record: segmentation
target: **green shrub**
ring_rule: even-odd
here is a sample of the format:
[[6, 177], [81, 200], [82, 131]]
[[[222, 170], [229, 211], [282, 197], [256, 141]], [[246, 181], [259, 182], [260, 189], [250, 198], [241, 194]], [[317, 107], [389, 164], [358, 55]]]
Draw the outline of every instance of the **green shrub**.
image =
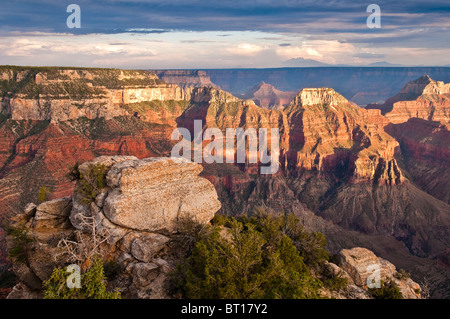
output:
[[79, 181], [80, 183], [79, 192], [82, 197], [84, 202], [88, 204], [94, 201], [96, 197], [104, 186], [105, 173], [106, 169], [105, 164], [90, 164], [85, 174], [81, 176]]
[[[282, 235], [286, 235], [292, 240], [300, 255], [308, 266], [314, 267], [328, 260], [329, 256], [327, 250], [325, 249], [326, 243], [326, 239], [324, 235], [320, 233], [314, 232], [311, 233], [305, 230], [299, 219], [293, 214], [283, 215], [277, 217], [269, 214], [262, 208], [255, 208], [254, 217], [250, 218], [250, 222], [255, 224], [260, 231], [265, 234], [266, 240], [270, 243], [275, 243], [279, 241]], [[242, 216], [241, 218], [244, 223], [248, 216]]]
[[81, 174], [79, 170], [79, 163], [77, 162], [73, 165], [75, 166], [70, 167], [69, 171], [66, 176], [72, 181], [79, 181], [81, 178]]
[[30, 237], [28, 233], [28, 228], [22, 223], [17, 226], [13, 226], [9, 224], [5, 224], [4, 228], [7, 236], [11, 236], [12, 240], [12, 247], [8, 250], [8, 255], [13, 261], [20, 262], [25, 262], [26, 260], [27, 245], [35, 240], [31, 237]]
[[38, 196], [38, 201], [41, 203], [49, 200], [52, 193], [50, 188], [46, 187], [47, 186], [42, 186], [39, 191]]
[[400, 280], [405, 280], [409, 278], [410, 278], [411, 274], [406, 271], [407, 270], [401, 269], [399, 271], [394, 274], [394, 277]]
[[324, 286], [332, 291], [338, 291], [347, 287], [348, 285], [348, 279], [343, 277], [339, 274], [338, 275], [331, 278], [328, 278], [322, 281]]
[[223, 226], [230, 227], [231, 224], [230, 223], [232, 222], [233, 218], [230, 217], [225, 215], [219, 214], [215, 214], [214, 218], [211, 221], [212, 224], [216, 226]]
[[81, 288], [69, 288], [67, 284], [68, 277], [72, 275], [65, 270], [67, 269], [57, 268], [54, 269], [50, 278], [46, 281], [43, 284], [45, 291], [44, 299], [120, 299], [121, 297], [120, 293], [117, 289], [114, 291], [107, 291], [106, 278], [104, 272], [102, 259], [98, 258], [93, 260], [91, 267], [81, 275]]
[[391, 281], [386, 282], [382, 281], [381, 282], [381, 287], [379, 288], [369, 288], [369, 294], [376, 299], [403, 299], [402, 293], [401, 292], [399, 288], [395, 282]]
[[[262, 221], [257, 218], [250, 219], [243, 217], [241, 222], [231, 217], [228, 222], [231, 227], [227, 228], [212, 226], [208, 232], [203, 232], [204, 236], [199, 236], [189, 256], [180, 262], [170, 277], [171, 292], [176, 295], [189, 298], [223, 298], [240, 299], [263, 298], [318, 298], [321, 282], [311, 276], [308, 269], [290, 237], [275, 231], [279, 225], [277, 219], [269, 219]], [[224, 221], [219, 217], [218, 222]]]

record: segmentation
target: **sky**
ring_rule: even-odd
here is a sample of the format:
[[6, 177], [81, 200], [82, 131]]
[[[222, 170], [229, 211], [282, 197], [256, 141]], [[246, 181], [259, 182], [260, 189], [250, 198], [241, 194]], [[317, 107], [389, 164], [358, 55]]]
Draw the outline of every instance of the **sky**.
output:
[[[411, 66], [450, 66], [450, 0], [419, 0], [401, 1], [397, 0], [343, 1], [305, 0], [220, 0], [112, 0], [108, 1], [78, 0], [0, 0], [0, 64], [46, 66], [112, 67], [134, 69], [197, 69], [220, 68], [262, 68], [304, 66], [314, 60], [323, 65], [337, 65], [364, 66], [379, 62]], [[80, 7], [80, 28], [69, 28], [66, 21], [73, 11], [67, 12], [67, 6], [74, 3]], [[380, 28], [369, 28], [366, 21], [373, 11], [367, 12], [367, 8], [371, 3], [380, 7]]]

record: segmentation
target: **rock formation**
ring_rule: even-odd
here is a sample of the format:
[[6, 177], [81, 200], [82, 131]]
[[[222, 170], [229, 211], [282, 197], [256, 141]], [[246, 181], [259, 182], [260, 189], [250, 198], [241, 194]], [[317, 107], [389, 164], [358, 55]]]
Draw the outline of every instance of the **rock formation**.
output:
[[162, 83], [154, 74], [143, 71], [132, 71], [101, 69], [32, 69], [22, 68], [10, 69], [3, 67], [0, 71], [4, 84], [4, 92], [2, 89], [2, 114], [9, 117], [13, 120], [41, 120], [64, 121], [85, 117], [89, 119], [100, 118], [108, 119], [128, 114], [120, 105], [135, 103], [145, 100], [180, 100], [185, 98], [184, 93], [179, 86]]
[[[420, 299], [421, 287], [410, 278], [403, 278], [394, 265], [385, 259], [377, 257], [373, 252], [367, 249], [359, 247], [355, 247], [351, 249], [343, 249], [338, 255], [338, 266], [332, 263], [326, 264], [332, 273], [338, 274], [349, 281], [350, 286], [355, 285], [347, 293], [351, 293], [361, 288], [365, 289], [381, 287], [382, 282], [393, 281], [398, 287], [404, 299]], [[363, 289], [362, 296], [365, 296]], [[339, 297], [339, 295], [334, 297]]]
[[293, 98], [296, 96], [297, 92], [294, 91], [286, 92], [278, 90], [272, 85], [268, 84], [263, 81], [255, 86], [250, 90], [243, 96], [245, 99], [249, 99], [254, 100], [255, 104], [263, 108], [270, 109], [281, 109], [289, 105]]
[[356, 179], [364, 179], [379, 182], [395, 183], [401, 184], [403, 177], [394, 158], [394, 152], [398, 144], [395, 140], [383, 131], [383, 123], [387, 123], [381, 115], [361, 109], [351, 104], [342, 96], [332, 89], [326, 88], [318, 89], [303, 89], [286, 110], [288, 126], [286, 134], [289, 145], [286, 149], [285, 168], [293, 168], [298, 167], [310, 170], [315, 169], [319, 171], [333, 171], [346, 176], [352, 176]]
[[[216, 212], [221, 206], [213, 185], [203, 178], [197, 176], [202, 170], [201, 165], [192, 163], [183, 158], [149, 158], [140, 160], [136, 158], [127, 156], [118, 158], [100, 157], [91, 162], [84, 163], [79, 168], [82, 180], [92, 165], [103, 165], [108, 171], [106, 178], [107, 187], [101, 190], [98, 196], [88, 209], [80, 196], [74, 195], [74, 206], [70, 218], [74, 227], [81, 227], [80, 223], [85, 216], [98, 216], [101, 223], [105, 220], [121, 227], [143, 231], [152, 231], [173, 230], [172, 222], [182, 216], [193, 214], [198, 221], [205, 223], [212, 219], [211, 212]], [[78, 185], [75, 189], [76, 195], [82, 185]]]
[[370, 106], [380, 108], [387, 118], [394, 124], [406, 122], [411, 118], [418, 118], [435, 121], [450, 121], [450, 83], [445, 84], [441, 81], [434, 81], [427, 74], [417, 79], [406, 84], [398, 94], [391, 98], [387, 99], [385, 103], [381, 106]]
[[[215, 190], [207, 180], [197, 176], [202, 169], [200, 165], [185, 160], [166, 158], [155, 158], [139, 160], [135, 157], [125, 156], [108, 157], [103, 156], [80, 166], [80, 180], [77, 184], [74, 197], [66, 197], [45, 202], [39, 205], [29, 204], [23, 213], [13, 218], [14, 225], [25, 225], [29, 237], [34, 239], [25, 248], [25, 260], [14, 262], [14, 271], [20, 281], [10, 294], [8, 298], [42, 298], [42, 282], [47, 280], [55, 267], [61, 267], [76, 261], [77, 256], [89, 259], [94, 253], [100, 255], [106, 261], [112, 262], [119, 267], [113, 281], [114, 285], [120, 289], [123, 297], [134, 298], [168, 298], [163, 285], [167, 273], [173, 267], [172, 260], [167, 256], [168, 244], [178, 219], [188, 215], [202, 223], [208, 223], [220, 207]], [[98, 190], [98, 194], [90, 204], [83, 199], [81, 188], [92, 165], [103, 165], [106, 173], [104, 188]], [[133, 196], [136, 200], [127, 203], [125, 213], [121, 196]], [[8, 238], [8, 248], [15, 246], [14, 238]]]
[[407, 122], [388, 125], [385, 130], [399, 141], [402, 151], [402, 159], [410, 178], [423, 189], [435, 197], [445, 202], [450, 204], [450, 173], [449, 169], [450, 163], [450, 123], [442, 122], [429, 121], [417, 118], [411, 118]]

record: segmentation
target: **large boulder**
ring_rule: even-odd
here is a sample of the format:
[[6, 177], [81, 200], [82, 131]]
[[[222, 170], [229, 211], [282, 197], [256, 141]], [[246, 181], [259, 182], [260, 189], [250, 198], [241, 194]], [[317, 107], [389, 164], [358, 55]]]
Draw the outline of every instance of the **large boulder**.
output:
[[159, 231], [174, 231], [175, 222], [183, 215], [189, 215], [201, 223], [209, 222], [221, 206], [214, 186], [206, 179], [198, 176], [203, 169], [201, 165], [192, 162], [183, 158], [152, 158], [140, 159], [130, 156], [102, 156], [90, 162], [83, 163], [79, 168], [81, 178], [86, 175], [91, 165], [105, 165], [105, 187], [101, 189], [93, 202], [89, 206], [79, 193], [80, 183], [75, 187], [73, 199], [73, 207], [70, 217], [72, 224], [79, 229], [83, 229], [83, 217], [96, 217], [104, 225], [109, 224], [104, 220], [105, 218], [116, 227], [107, 227], [110, 231], [118, 226], [129, 229], [154, 232]]
[[56, 199], [44, 202], [37, 206], [31, 203], [26, 207], [24, 211], [25, 215], [31, 215], [34, 211], [34, 220], [36, 228], [67, 228], [67, 217], [69, 216], [72, 209], [72, 201], [71, 197], [66, 197], [62, 198]]
[[[383, 265], [379, 258], [370, 250], [360, 247], [356, 247], [351, 249], [343, 249], [339, 254], [339, 261], [341, 268], [347, 272], [353, 280], [356, 285], [361, 286], [367, 285], [367, 279], [371, 276], [373, 277], [379, 271], [379, 278], [382, 280], [386, 278], [389, 271], [392, 276], [392, 270], [387, 264]], [[393, 269], [395, 272], [395, 267]]]
[[421, 287], [410, 278], [406, 278], [398, 272], [393, 264], [386, 260], [376, 256], [373, 252], [365, 248], [360, 247], [356, 247], [351, 249], [344, 249], [338, 254], [339, 265], [351, 278], [355, 284], [357, 286], [365, 288], [380, 288], [381, 284], [381, 281], [393, 281], [398, 287], [404, 299], [416, 299], [421, 298]]
[[221, 206], [214, 187], [208, 180], [198, 176], [202, 170], [202, 166], [184, 159], [172, 158], [148, 158], [141, 160], [132, 160], [119, 163], [111, 167], [106, 178], [108, 187], [111, 189], [104, 200], [103, 211], [105, 216], [113, 223], [128, 228], [149, 231], [174, 230], [174, 223], [180, 216], [189, 215], [201, 222], [207, 222], [212, 219]]

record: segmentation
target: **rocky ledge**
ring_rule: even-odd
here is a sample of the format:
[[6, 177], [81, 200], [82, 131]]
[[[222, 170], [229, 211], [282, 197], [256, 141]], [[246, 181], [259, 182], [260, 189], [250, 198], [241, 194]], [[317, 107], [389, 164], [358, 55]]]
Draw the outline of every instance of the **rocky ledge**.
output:
[[365, 248], [356, 247], [351, 249], [343, 249], [338, 255], [336, 264], [329, 262], [325, 265], [329, 272], [347, 279], [349, 285], [343, 293], [332, 292], [329, 297], [340, 299], [345, 298], [370, 299], [370, 295], [367, 292], [368, 288], [368, 283], [374, 288], [379, 288], [382, 282], [387, 282], [392, 281], [397, 285], [404, 299], [421, 299], [421, 287], [409, 277], [404, 275], [397, 271], [395, 266], [385, 259], [378, 257], [371, 251]]
[[[79, 180], [74, 188], [74, 197], [66, 197], [45, 202], [38, 205], [28, 204], [23, 213], [12, 218], [13, 226], [24, 225], [24, 231], [31, 240], [24, 248], [25, 257], [14, 262], [14, 271], [19, 281], [7, 298], [43, 298], [42, 283], [48, 280], [54, 268], [78, 262], [77, 255], [86, 261], [90, 256], [99, 255], [106, 261], [112, 262], [119, 268], [113, 284], [121, 291], [123, 297], [132, 298], [167, 298], [163, 286], [167, 273], [172, 269], [173, 263], [167, 253], [169, 241], [176, 228], [175, 224], [183, 216], [189, 215], [203, 224], [209, 222], [221, 205], [217, 198], [217, 194], [212, 184], [207, 180], [198, 176], [202, 169], [200, 165], [183, 159], [165, 158], [151, 158], [140, 160], [132, 156], [102, 156], [79, 166]], [[96, 177], [103, 175], [104, 186], [96, 190], [97, 195], [89, 203], [85, 191], [87, 183], [90, 183], [93, 170]], [[9, 236], [7, 242], [9, 252], [17, 244], [17, 240]]]

